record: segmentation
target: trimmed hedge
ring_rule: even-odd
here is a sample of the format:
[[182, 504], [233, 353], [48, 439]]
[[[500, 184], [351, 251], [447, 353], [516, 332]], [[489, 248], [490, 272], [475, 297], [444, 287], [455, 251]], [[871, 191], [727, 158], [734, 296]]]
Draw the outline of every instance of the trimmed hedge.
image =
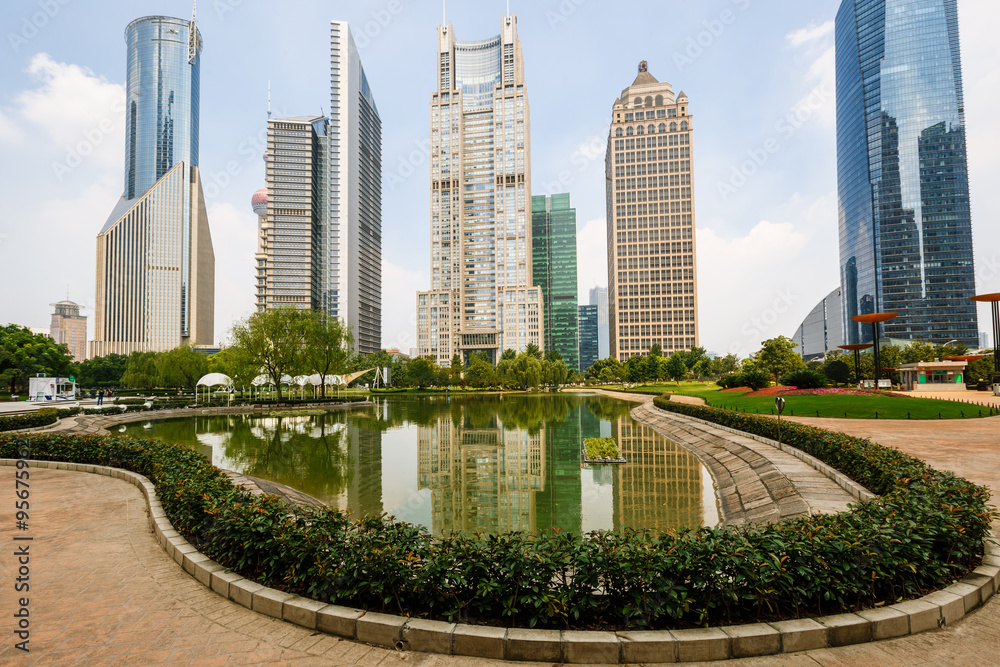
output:
[[53, 424], [58, 420], [59, 416], [56, 410], [52, 409], [43, 409], [29, 414], [0, 416], [0, 432], [40, 427]]
[[[813, 614], [830, 614], [916, 597], [948, 585], [978, 565], [990, 519], [987, 490], [890, 449], [843, 435], [787, 424], [782, 427], [783, 440], [808, 450], [883, 496], [840, 514], [806, 517], [763, 526], [692, 529], [653, 534], [633, 531], [591, 533], [586, 539], [566, 534], [433, 537], [419, 528], [380, 516], [354, 521], [339, 510], [295, 507], [272, 496], [256, 497], [238, 487], [200, 455], [182, 446], [115, 436], [29, 435], [33, 458], [121, 467], [149, 477], [173, 526], [205, 554], [242, 575], [266, 585], [322, 601], [386, 612], [474, 623], [569, 628], [670, 628], [763, 621]], [[679, 404], [668, 404], [665, 408], [770, 436], [768, 420]], [[0, 434], [0, 457], [12, 457], [17, 437]]]

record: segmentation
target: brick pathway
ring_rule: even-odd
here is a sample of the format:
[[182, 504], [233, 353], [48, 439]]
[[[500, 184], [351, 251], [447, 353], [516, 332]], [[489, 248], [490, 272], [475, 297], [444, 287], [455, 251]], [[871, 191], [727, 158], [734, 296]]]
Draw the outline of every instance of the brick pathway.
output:
[[[14, 650], [12, 630], [14, 564], [9, 556], [0, 560], [0, 665], [15, 667], [32, 664], [129, 665], [408, 665], [485, 667], [500, 662], [387, 651], [329, 637], [253, 613], [210, 592], [169, 559], [152, 537], [144, 501], [136, 488], [117, 479], [83, 473], [38, 469], [32, 474], [32, 544], [30, 608], [32, 625], [31, 654]], [[914, 665], [995, 665], [1000, 663], [1000, 599], [996, 598], [954, 626], [910, 637], [876, 643], [739, 661], [755, 667], [876, 665], [882, 667]], [[1000, 489], [1000, 419], [941, 423], [801, 420], [876, 439], [981, 483]], [[0, 542], [12, 545], [13, 519], [8, 509], [0, 517]], [[0, 467], [0, 491], [6, 504], [13, 488], [13, 468]]]

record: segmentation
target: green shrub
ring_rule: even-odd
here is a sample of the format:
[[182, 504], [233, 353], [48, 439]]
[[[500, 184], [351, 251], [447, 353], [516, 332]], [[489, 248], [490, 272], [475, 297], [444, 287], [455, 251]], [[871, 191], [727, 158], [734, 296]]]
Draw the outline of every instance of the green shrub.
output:
[[[154, 484], [169, 521], [198, 549], [224, 566], [263, 584], [322, 601], [380, 611], [464, 622], [569, 628], [668, 628], [763, 621], [812, 614], [831, 614], [918, 596], [951, 583], [978, 565], [991, 517], [986, 489], [933, 469], [917, 459], [864, 440], [792, 424], [782, 425], [782, 439], [818, 456], [882, 496], [839, 514], [810, 516], [768, 525], [651, 532], [592, 532], [587, 538], [550, 532], [535, 537], [520, 533], [493, 536], [447, 535], [437, 540], [420, 529], [382, 516], [353, 521], [338, 509], [293, 507], [271, 496], [253, 497], [192, 450], [178, 445], [113, 436], [28, 434], [33, 458], [120, 467], [145, 475]], [[657, 400], [661, 408], [772, 436], [772, 420]], [[0, 457], [13, 457], [17, 436], [0, 434]]]
[[801, 369], [792, 372], [784, 376], [781, 380], [781, 384], [787, 386], [792, 386], [798, 389], [818, 389], [828, 387], [827, 377], [821, 373], [814, 370], [806, 369]]
[[621, 459], [622, 455], [620, 450], [613, 438], [608, 437], [606, 438], [585, 438], [584, 443], [585, 449], [588, 459], [593, 460], [605, 459], [616, 460]]
[[739, 374], [734, 374], [720, 378], [716, 383], [723, 389], [727, 389], [743, 387], [743, 376]]
[[50, 408], [44, 408], [36, 412], [28, 414], [16, 415], [0, 415], [0, 432], [40, 427], [54, 424], [58, 419], [58, 414], [57, 410]]
[[749, 388], [755, 391], [767, 388], [771, 385], [770, 377], [765, 371], [759, 370], [751, 370], [741, 375], [742, 386]]

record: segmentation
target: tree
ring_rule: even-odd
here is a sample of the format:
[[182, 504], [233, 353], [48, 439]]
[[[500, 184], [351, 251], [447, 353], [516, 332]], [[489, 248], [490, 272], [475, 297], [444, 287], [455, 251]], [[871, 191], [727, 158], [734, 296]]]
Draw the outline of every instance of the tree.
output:
[[526, 348], [525, 353], [526, 354], [540, 361], [542, 360], [542, 354], [539, 347], [534, 343], [529, 343]]
[[552, 362], [559, 361], [563, 361], [563, 357], [561, 355], [558, 351], [554, 349], [550, 349], [545, 352], [544, 357], [544, 361]]
[[337, 318], [329, 317], [317, 311], [308, 311], [303, 315], [304, 341], [302, 357], [304, 370], [313, 372], [319, 375], [321, 387], [321, 396], [325, 398], [326, 380], [328, 376], [346, 372], [348, 364], [353, 353], [354, 340], [349, 325]]
[[553, 361], [548, 359], [543, 362], [543, 376], [545, 384], [551, 387], [553, 391], [558, 392], [560, 387], [565, 384], [570, 373], [568, 367], [562, 359], [558, 358]]
[[432, 357], [419, 357], [410, 361], [407, 365], [407, 371], [409, 376], [409, 380], [412, 385], [422, 389], [432, 385], [437, 379], [437, 371]]
[[850, 366], [842, 360], [838, 359], [834, 359], [826, 362], [822, 370], [826, 377], [836, 384], [847, 384], [850, 380], [852, 370]]
[[720, 359], [719, 375], [730, 374], [736, 374], [740, 369], [740, 361], [737, 355], [731, 353]]
[[493, 367], [490, 363], [485, 354], [474, 354], [471, 358], [469, 367], [465, 374], [465, 381], [471, 386], [477, 388], [484, 388], [494, 386], [496, 381], [496, 375]]
[[194, 390], [199, 379], [207, 373], [209, 364], [205, 356], [197, 352], [191, 346], [180, 346], [172, 350], [156, 355], [153, 363], [156, 370], [157, 382], [159, 386], [170, 387], [183, 387], [187, 389]]
[[255, 313], [245, 320], [235, 323], [230, 333], [231, 347], [238, 349], [252, 363], [264, 371], [278, 391], [278, 400], [282, 400], [281, 389], [282, 376], [293, 374], [301, 365], [306, 329], [307, 316], [301, 311], [291, 308], [281, 308]]
[[[462, 357], [456, 354], [451, 357], [451, 368], [449, 369], [449, 375], [448, 380], [456, 387], [462, 384]], [[472, 366], [472, 360], [469, 358], [469, 365]]]
[[688, 368], [685, 361], [683, 352], [677, 351], [668, 359], [666, 370], [669, 377], [677, 383], [686, 376], [688, 372]]
[[[587, 379], [600, 379], [605, 382], [613, 381], [618, 378], [620, 363], [617, 359], [611, 357], [602, 359], [595, 362], [586, 372]], [[612, 380], [603, 380], [607, 376], [611, 376]], [[604, 373], [604, 369], [609, 369], [609, 374]]]
[[10, 389], [11, 393], [16, 393], [19, 387], [28, 390], [28, 378], [38, 373], [53, 377], [65, 377], [76, 372], [77, 367], [74, 363], [66, 345], [57, 343], [47, 335], [32, 333], [29, 328], [12, 324], [0, 328], [0, 381]]
[[128, 356], [113, 353], [102, 357], [94, 357], [83, 361], [80, 365], [80, 373], [76, 380], [81, 386], [90, 387], [110, 387], [122, 385], [122, 377], [125, 373], [128, 361]]
[[515, 350], [509, 348], [504, 350], [501, 356], [501, 361], [512, 361], [517, 358], [517, 354]]
[[699, 347], [693, 347], [690, 351], [684, 352], [683, 359], [688, 369], [691, 370], [703, 359], [708, 358], [705, 348]]
[[230, 347], [222, 350], [218, 353], [208, 356], [207, 360], [209, 373], [221, 373], [227, 375], [233, 380], [234, 386], [243, 387], [250, 386], [255, 378], [259, 375], [260, 368], [248, 360], [245, 354], [239, 349]]
[[759, 367], [773, 377], [775, 382], [779, 382], [780, 378], [802, 367], [803, 363], [801, 357], [794, 351], [798, 344], [783, 335], [763, 342], [761, 350], [755, 355]]
[[146, 352], [134, 351], [129, 356], [125, 372], [122, 377], [122, 385], [131, 388], [140, 388], [149, 390], [156, 386], [159, 374], [156, 362], [158, 353], [150, 351]]

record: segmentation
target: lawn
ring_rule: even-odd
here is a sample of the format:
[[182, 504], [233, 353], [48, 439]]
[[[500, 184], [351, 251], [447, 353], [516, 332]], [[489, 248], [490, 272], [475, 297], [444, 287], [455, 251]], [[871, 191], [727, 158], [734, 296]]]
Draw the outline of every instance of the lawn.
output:
[[[829, 395], [786, 396], [785, 416], [867, 419], [911, 419], [918, 420], [975, 418], [997, 415], [997, 409], [952, 401], [891, 395], [853, 394], [835, 394]], [[706, 399], [709, 406], [760, 414], [774, 414], [775, 397], [751, 392], [723, 392], [713, 383], [682, 383], [680, 387], [673, 384], [648, 385], [630, 390], [639, 393], [661, 393], [668, 392]]]

